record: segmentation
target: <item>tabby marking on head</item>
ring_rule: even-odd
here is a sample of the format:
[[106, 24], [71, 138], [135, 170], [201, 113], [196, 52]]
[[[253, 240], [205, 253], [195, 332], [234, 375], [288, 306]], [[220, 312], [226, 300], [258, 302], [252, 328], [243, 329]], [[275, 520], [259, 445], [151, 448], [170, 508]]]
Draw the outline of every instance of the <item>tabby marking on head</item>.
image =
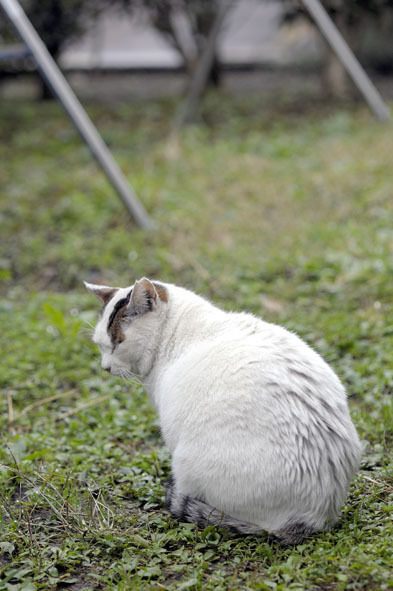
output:
[[117, 302], [112, 311], [108, 321], [107, 330], [111, 338], [112, 343], [115, 346], [124, 340], [125, 336], [121, 328], [124, 317], [126, 313], [129, 302], [131, 295], [132, 289], [127, 296]]

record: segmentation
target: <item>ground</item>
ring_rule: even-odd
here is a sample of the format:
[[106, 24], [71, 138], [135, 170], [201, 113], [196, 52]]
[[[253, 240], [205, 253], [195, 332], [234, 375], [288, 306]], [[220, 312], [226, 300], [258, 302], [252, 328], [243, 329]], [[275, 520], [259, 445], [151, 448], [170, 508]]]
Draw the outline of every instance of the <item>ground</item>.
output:
[[[205, 103], [201, 124], [186, 129], [177, 140], [167, 138], [176, 102], [165, 100], [89, 107], [90, 113], [156, 224], [154, 233], [137, 229], [57, 104], [12, 102], [1, 104], [0, 153], [1, 228], [0, 263], [1, 292], [0, 381], [4, 394], [1, 400], [0, 501], [0, 589], [19, 591], [66, 589], [207, 590], [211, 589], [339, 591], [393, 589], [393, 560], [391, 546], [393, 531], [393, 406], [392, 397], [393, 295], [392, 268], [393, 232], [393, 135], [391, 125], [379, 123], [362, 107], [313, 104], [306, 100], [265, 100], [263, 96], [230, 98], [225, 94], [211, 95]], [[351, 413], [364, 445], [361, 471], [355, 478], [339, 524], [331, 531], [317, 535], [295, 548], [284, 548], [262, 536], [240, 536], [210, 527], [203, 530], [174, 521], [163, 508], [163, 484], [169, 472], [169, 457], [162, 445], [156, 416], [140, 385], [114, 379], [100, 371], [98, 352], [88, 338], [98, 314], [97, 302], [83, 289], [82, 280], [127, 286], [142, 275], [182, 284], [208, 297], [226, 309], [247, 310], [295, 331], [326, 358], [347, 386]]]

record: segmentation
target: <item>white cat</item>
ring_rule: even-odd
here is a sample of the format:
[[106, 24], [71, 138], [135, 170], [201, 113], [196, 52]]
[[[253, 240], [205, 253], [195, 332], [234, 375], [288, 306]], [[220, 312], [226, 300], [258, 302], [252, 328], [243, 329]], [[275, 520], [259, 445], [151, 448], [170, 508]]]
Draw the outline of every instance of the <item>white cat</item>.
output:
[[345, 391], [337, 376], [316, 352], [295, 335], [280, 327], [263, 321], [249, 314], [224, 312], [196, 294], [174, 285], [152, 282], [144, 277], [131, 287], [121, 288], [85, 284], [88, 290], [102, 300], [105, 306], [94, 332], [93, 340], [100, 348], [103, 368], [116, 376], [140, 378], [158, 412], [163, 438], [172, 455], [172, 471], [166, 490], [167, 507], [173, 515], [184, 521], [196, 522], [202, 526], [215, 524], [244, 533], [270, 532], [286, 543], [298, 543], [311, 533], [331, 527], [337, 521], [351, 479], [358, 467], [360, 458], [360, 443], [348, 411]]

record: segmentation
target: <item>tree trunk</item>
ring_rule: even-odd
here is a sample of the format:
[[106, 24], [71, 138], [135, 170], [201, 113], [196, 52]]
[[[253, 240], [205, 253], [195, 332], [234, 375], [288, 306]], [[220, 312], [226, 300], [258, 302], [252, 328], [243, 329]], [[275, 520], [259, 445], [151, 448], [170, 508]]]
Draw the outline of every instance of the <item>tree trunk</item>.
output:
[[349, 92], [349, 82], [347, 74], [342, 64], [331, 49], [327, 48], [327, 54], [325, 58], [325, 62], [323, 72], [323, 84], [326, 94], [332, 97], [339, 98], [344, 98], [348, 96]]
[[221, 73], [222, 75], [221, 65], [217, 57], [217, 55], [215, 55], [212, 63], [208, 77], [208, 85], [212, 87], [216, 88], [220, 87], [222, 78]]
[[[214, 55], [212, 63], [209, 70], [207, 74], [206, 87], [215, 88], [219, 88], [221, 84], [222, 80], [222, 67], [217, 55]], [[185, 60], [185, 67], [187, 76], [191, 84], [191, 82], [195, 74], [199, 59], [202, 57], [200, 55], [199, 58], [188, 61], [189, 60]]]

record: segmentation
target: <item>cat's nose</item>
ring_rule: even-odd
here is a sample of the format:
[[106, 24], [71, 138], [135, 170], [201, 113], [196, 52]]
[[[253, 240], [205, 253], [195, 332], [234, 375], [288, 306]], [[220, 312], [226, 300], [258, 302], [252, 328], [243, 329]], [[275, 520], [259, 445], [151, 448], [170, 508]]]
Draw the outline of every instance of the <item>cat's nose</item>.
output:
[[103, 369], [106, 371], [110, 373], [111, 371], [111, 366], [108, 366], [104, 367], [103, 365]]

